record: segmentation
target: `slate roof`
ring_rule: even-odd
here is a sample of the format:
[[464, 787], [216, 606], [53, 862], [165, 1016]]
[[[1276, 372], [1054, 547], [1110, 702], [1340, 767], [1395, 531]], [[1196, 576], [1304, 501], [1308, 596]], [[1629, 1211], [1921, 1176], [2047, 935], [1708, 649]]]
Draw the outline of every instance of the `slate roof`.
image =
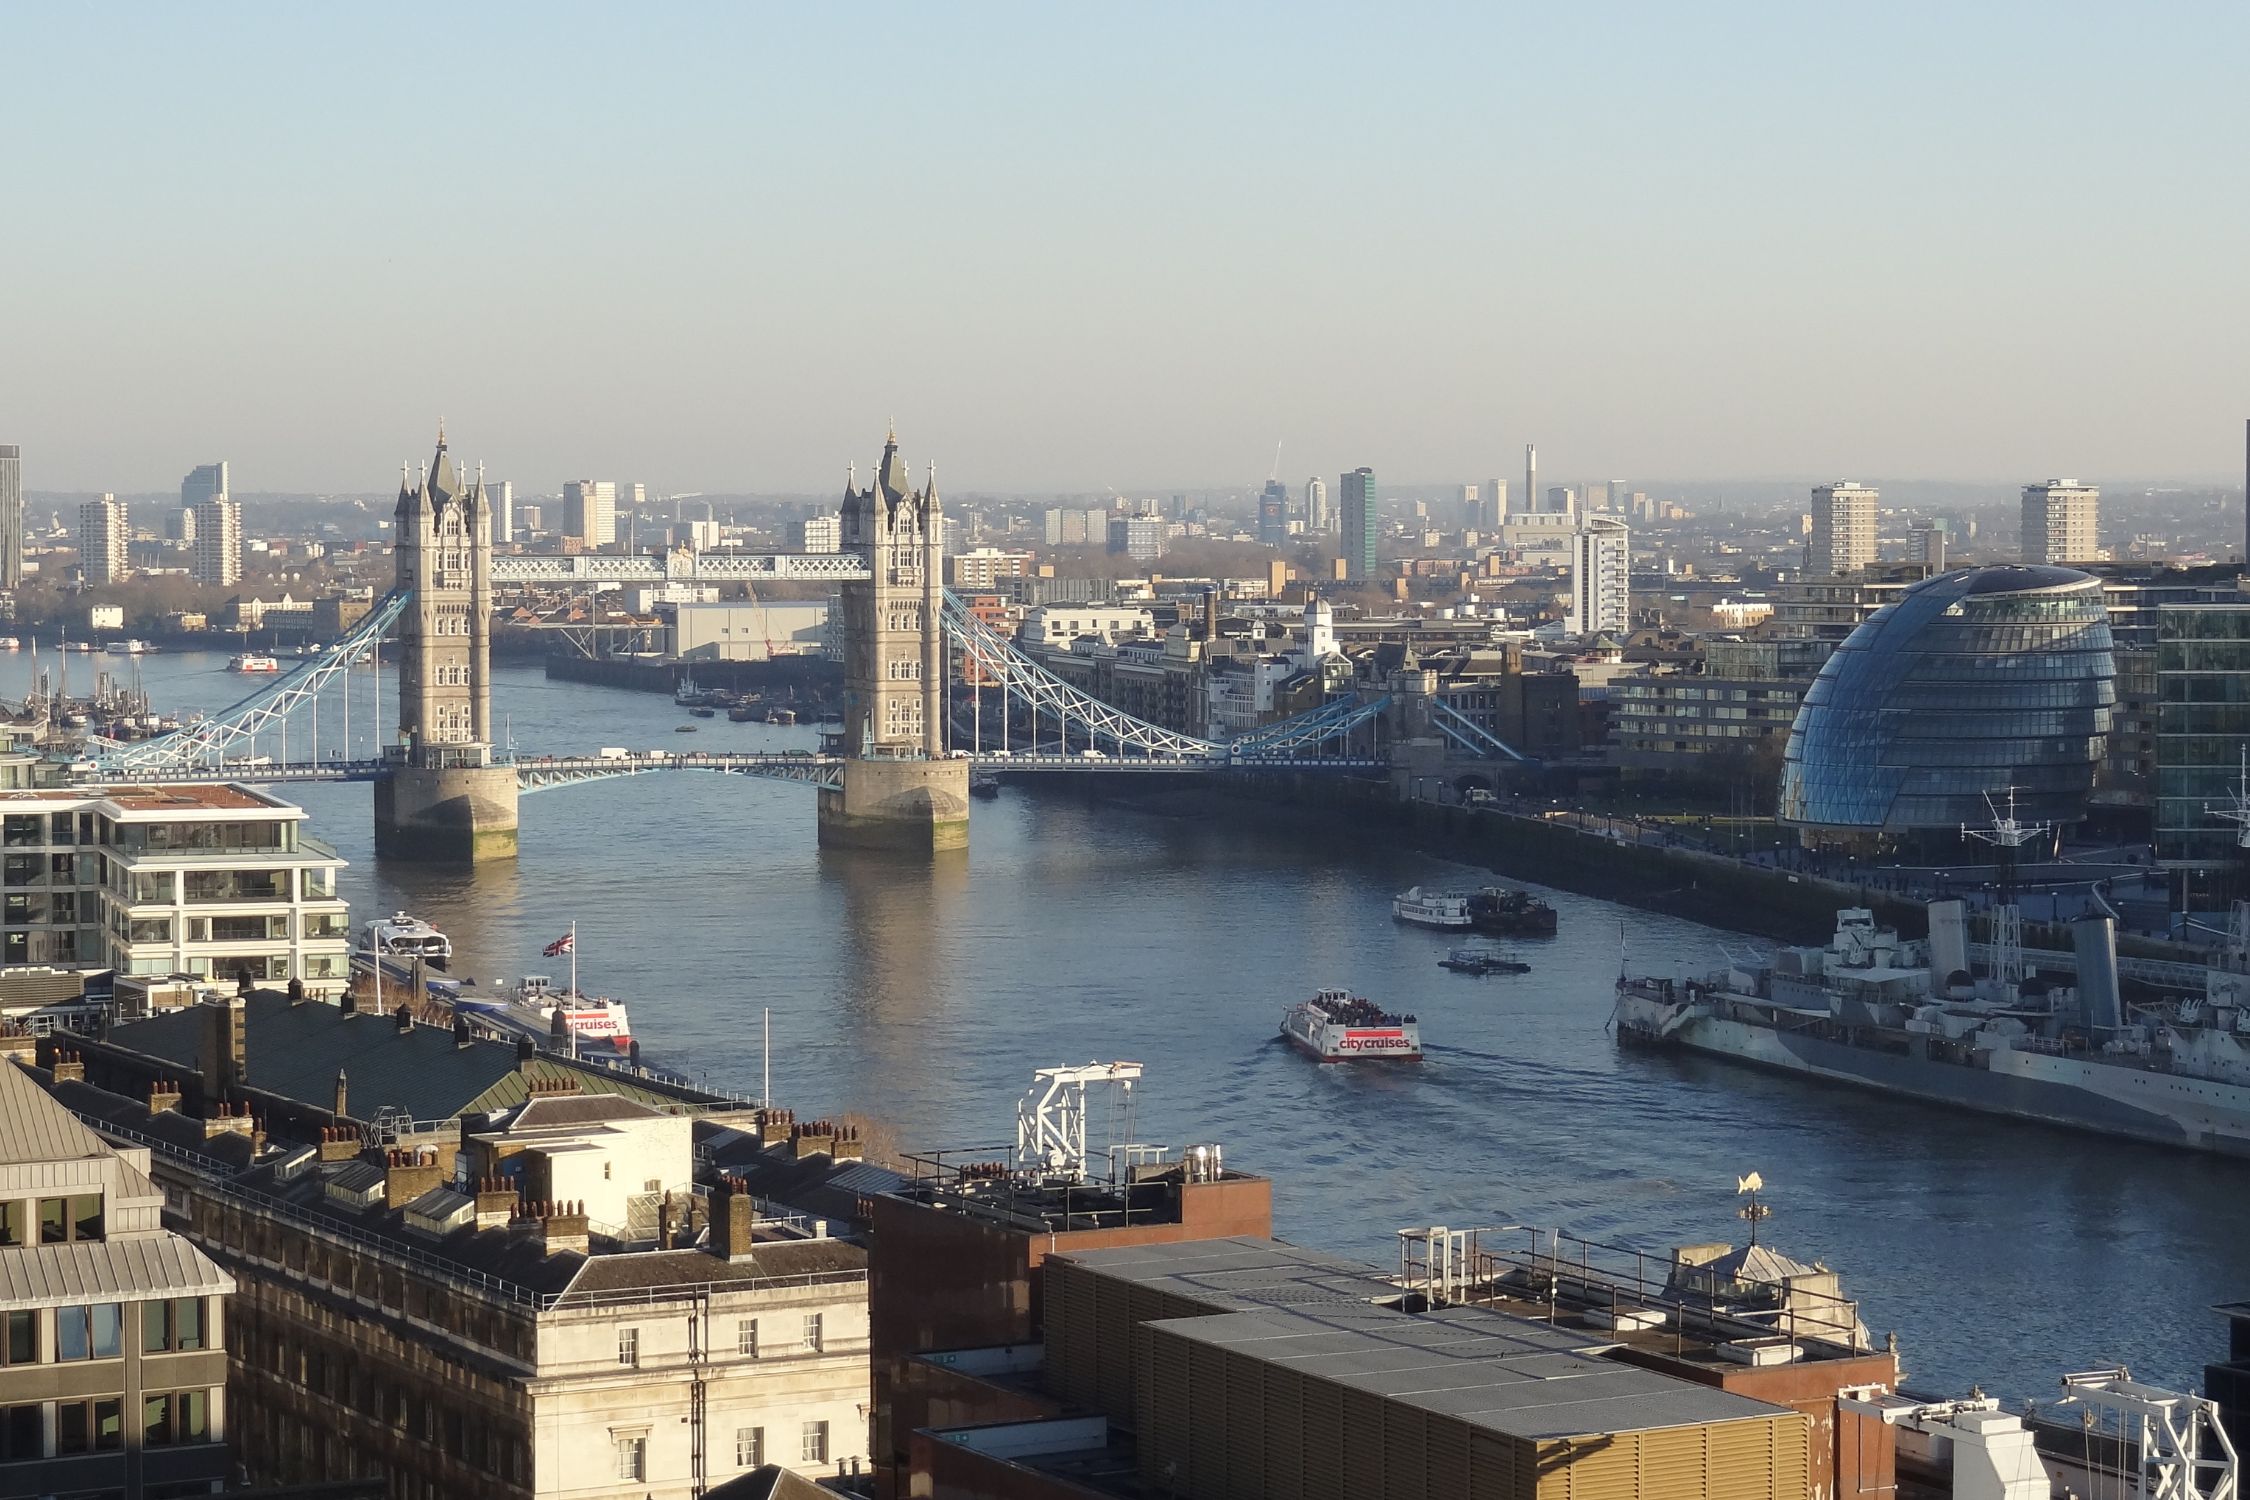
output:
[[[354, 1118], [372, 1118], [382, 1107], [398, 1107], [417, 1120], [445, 1120], [466, 1112], [504, 1108], [530, 1098], [528, 1083], [575, 1079], [586, 1092], [615, 1094], [659, 1104], [677, 1102], [673, 1096], [640, 1087], [631, 1078], [542, 1053], [520, 1068], [514, 1043], [477, 1038], [459, 1047], [450, 1028], [421, 1025], [400, 1032], [394, 1019], [316, 1002], [294, 1004], [280, 992], [254, 991], [245, 1002], [246, 1082], [250, 1088], [324, 1108], [333, 1102], [337, 1072], [347, 1075], [348, 1107]], [[192, 1006], [112, 1030], [108, 1042], [192, 1073], [198, 1070], [205, 1007]]]

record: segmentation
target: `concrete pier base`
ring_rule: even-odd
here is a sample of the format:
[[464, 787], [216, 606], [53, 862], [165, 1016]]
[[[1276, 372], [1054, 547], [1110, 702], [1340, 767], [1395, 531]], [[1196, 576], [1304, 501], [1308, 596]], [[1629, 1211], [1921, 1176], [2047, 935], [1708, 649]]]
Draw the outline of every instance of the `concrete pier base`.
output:
[[401, 766], [374, 786], [375, 850], [380, 858], [437, 863], [471, 864], [516, 857], [518, 850], [518, 781], [512, 766], [427, 768]]
[[966, 847], [968, 839], [968, 761], [961, 759], [917, 760], [854, 760], [843, 763], [841, 787], [818, 790], [818, 840], [821, 847], [919, 851]]

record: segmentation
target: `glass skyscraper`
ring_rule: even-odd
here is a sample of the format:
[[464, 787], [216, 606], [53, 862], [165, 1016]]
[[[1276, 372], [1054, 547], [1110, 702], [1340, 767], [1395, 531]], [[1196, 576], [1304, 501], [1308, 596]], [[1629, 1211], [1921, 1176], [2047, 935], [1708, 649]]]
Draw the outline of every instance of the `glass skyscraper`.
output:
[[1831, 655], [1805, 696], [1788, 743], [1781, 788], [1780, 819], [1807, 830], [1845, 836], [1949, 835], [1989, 820], [2014, 792], [2017, 815], [2028, 822], [2070, 823], [2083, 817], [2109, 732], [2115, 699], [2112, 643], [2101, 582], [2083, 571], [2051, 566], [2002, 566], [1948, 573], [1917, 584], [1867, 619]]
[[2244, 862], [2239, 826], [2213, 814], [2234, 809], [2250, 739], [2250, 603], [2163, 604], [2157, 611], [2157, 661], [2155, 849], [2158, 862], [2175, 867], [2216, 868]]
[[1378, 532], [1375, 477], [1372, 468], [1363, 466], [1340, 476], [1341, 551], [1352, 579], [1359, 582], [1373, 582], [1377, 575], [1376, 541]]

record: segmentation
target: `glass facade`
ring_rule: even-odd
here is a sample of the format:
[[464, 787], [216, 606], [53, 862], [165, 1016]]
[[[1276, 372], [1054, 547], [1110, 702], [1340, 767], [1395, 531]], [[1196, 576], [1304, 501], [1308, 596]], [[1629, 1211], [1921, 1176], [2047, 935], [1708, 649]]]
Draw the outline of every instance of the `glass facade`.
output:
[[1949, 830], [1990, 821], [1986, 796], [2003, 803], [2012, 787], [2019, 816], [2028, 821], [2072, 822], [2082, 817], [2111, 725], [2114, 694], [2112, 644], [2100, 582], [2086, 573], [2054, 566], [2007, 566], [1958, 571], [1922, 581], [1868, 618], [1829, 658], [1806, 695], [1788, 742], [1781, 792], [1780, 819], [1806, 829], [1869, 835]]
[[2238, 826], [2212, 815], [2234, 807], [2250, 742], [2250, 604], [2166, 604], [2158, 610], [2157, 661], [2155, 844], [2158, 861], [2173, 866], [2214, 867], [2231, 865], [2244, 856], [2237, 846]]

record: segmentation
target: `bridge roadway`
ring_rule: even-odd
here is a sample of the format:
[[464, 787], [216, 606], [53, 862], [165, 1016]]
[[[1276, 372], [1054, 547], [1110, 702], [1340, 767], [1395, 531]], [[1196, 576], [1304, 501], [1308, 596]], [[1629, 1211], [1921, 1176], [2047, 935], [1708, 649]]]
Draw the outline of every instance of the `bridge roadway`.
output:
[[[815, 784], [835, 784], [845, 757], [809, 752], [644, 752], [618, 756], [519, 756], [512, 762], [522, 793], [652, 772], [686, 771], [753, 776]], [[1069, 772], [1194, 774], [1261, 770], [1382, 771], [1388, 762], [1374, 756], [1242, 755], [1227, 757], [1045, 753], [991, 751], [964, 755], [975, 768], [996, 771], [1042, 773]], [[387, 776], [393, 767], [385, 760], [335, 759], [317, 763], [240, 762], [212, 767], [98, 773], [87, 778], [93, 785], [248, 783], [274, 785], [300, 783], [374, 781]]]

